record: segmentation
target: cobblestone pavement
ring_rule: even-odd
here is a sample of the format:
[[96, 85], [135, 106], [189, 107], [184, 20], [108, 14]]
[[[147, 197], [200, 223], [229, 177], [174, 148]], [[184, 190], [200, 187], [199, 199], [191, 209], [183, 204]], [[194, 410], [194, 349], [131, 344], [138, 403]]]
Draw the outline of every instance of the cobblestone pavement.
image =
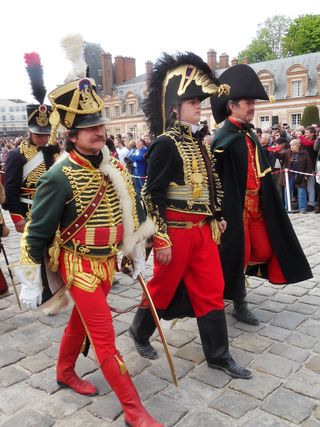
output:
[[[226, 307], [232, 355], [238, 362], [249, 367], [255, 373], [252, 380], [232, 379], [223, 372], [209, 369], [205, 363], [195, 320], [189, 319], [179, 320], [173, 328], [171, 322], [163, 322], [171, 352], [173, 356], [179, 382], [179, 388], [173, 386], [162, 346], [157, 336], [153, 343], [162, 356], [154, 362], [138, 357], [127, 331], [133, 317], [133, 312], [114, 316], [117, 343], [145, 405], [152, 414], [167, 427], [217, 427], [228, 426], [263, 427], [294, 426], [313, 427], [320, 426], [320, 287], [320, 215], [311, 214], [305, 215], [291, 215], [292, 222], [313, 270], [314, 279], [289, 286], [274, 286], [260, 279], [250, 278], [248, 282], [248, 299], [253, 310], [263, 322], [257, 327], [244, 325], [234, 320], [230, 314], [231, 307]], [[32, 312], [20, 312], [13, 294], [0, 302], [0, 427], [50, 427], [75, 427], [124, 426], [119, 403], [105, 382], [95, 363], [92, 353], [86, 358], [80, 356], [77, 365], [78, 373], [93, 382], [99, 390], [99, 397], [84, 397], [66, 389], [60, 389], [55, 380], [55, 366], [60, 338], [71, 309], [54, 317], [48, 317]], [[139, 300], [141, 292], [138, 282], [133, 283], [130, 277], [119, 274], [120, 283], [114, 287], [109, 298], [110, 304], [123, 310]], [[17, 261], [19, 236], [12, 230], [11, 236], [3, 241], [11, 263]], [[148, 266], [146, 277], [151, 276], [151, 262]], [[6, 270], [2, 254], [1, 267]]]

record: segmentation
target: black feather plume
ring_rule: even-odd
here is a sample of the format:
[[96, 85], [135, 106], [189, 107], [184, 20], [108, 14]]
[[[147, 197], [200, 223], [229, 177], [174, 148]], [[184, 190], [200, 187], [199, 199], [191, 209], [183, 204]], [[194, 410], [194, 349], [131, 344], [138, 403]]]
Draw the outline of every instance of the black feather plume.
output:
[[43, 104], [46, 93], [46, 89], [44, 85], [43, 74], [43, 69], [41, 63], [39, 54], [35, 52], [30, 53], [24, 53], [24, 57], [26, 65], [26, 69], [29, 76], [32, 90], [32, 94], [37, 101], [41, 104]]

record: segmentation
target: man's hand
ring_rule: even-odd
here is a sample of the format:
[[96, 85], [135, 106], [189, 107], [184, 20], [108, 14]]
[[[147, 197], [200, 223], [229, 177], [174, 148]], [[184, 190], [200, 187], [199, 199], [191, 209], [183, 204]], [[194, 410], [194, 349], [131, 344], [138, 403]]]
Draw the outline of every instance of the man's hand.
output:
[[25, 226], [25, 220], [23, 219], [19, 221], [14, 224], [17, 232], [22, 233], [23, 233]]
[[131, 255], [131, 258], [133, 262], [133, 270], [131, 275], [133, 279], [136, 279], [139, 274], [143, 274], [145, 269], [145, 258], [140, 244], [138, 242], [135, 246]]
[[220, 232], [220, 233], [224, 233], [227, 227], [227, 222], [224, 220], [222, 220], [218, 222], [218, 228]]
[[38, 307], [36, 306], [41, 304], [42, 298], [42, 293], [41, 266], [40, 264], [20, 264], [13, 267], [13, 270], [15, 275], [21, 283], [21, 292], [19, 298], [22, 304], [25, 308], [34, 310]]
[[169, 248], [167, 248], [159, 249], [155, 250], [155, 255], [157, 260], [160, 264], [167, 265], [171, 262], [172, 256], [172, 250], [170, 246]]

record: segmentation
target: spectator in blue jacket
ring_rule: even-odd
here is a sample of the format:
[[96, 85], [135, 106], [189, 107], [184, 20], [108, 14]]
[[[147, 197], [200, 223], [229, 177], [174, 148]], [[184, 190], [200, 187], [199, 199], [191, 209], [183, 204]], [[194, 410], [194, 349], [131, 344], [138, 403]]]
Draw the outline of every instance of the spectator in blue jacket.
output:
[[144, 184], [147, 173], [147, 162], [146, 158], [147, 148], [145, 145], [145, 141], [141, 138], [138, 138], [135, 143], [135, 149], [131, 150], [130, 151], [127, 156], [132, 163], [131, 172], [134, 177], [135, 188], [138, 195], [140, 197], [142, 188]]

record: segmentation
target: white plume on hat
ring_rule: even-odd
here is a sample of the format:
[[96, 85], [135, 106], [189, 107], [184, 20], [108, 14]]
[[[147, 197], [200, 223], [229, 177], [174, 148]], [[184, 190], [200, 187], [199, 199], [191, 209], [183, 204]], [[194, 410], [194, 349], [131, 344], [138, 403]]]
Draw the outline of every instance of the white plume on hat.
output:
[[84, 59], [84, 51], [85, 43], [81, 34], [77, 33], [71, 33], [62, 38], [60, 43], [64, 50], [65, 50], [67, 59], [71, 61], [72, 68], [66, 78], [65, 83], [86, 77], [86, 73], [87, 65]]

